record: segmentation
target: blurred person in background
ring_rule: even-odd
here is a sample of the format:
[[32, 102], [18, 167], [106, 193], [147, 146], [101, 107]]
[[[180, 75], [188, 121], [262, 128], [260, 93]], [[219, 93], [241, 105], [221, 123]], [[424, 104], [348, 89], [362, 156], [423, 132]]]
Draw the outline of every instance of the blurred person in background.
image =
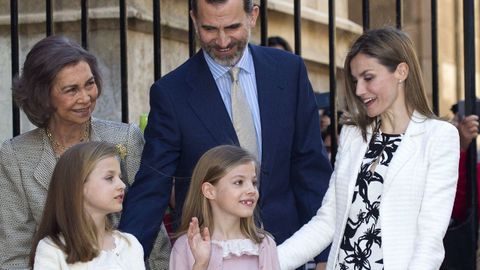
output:
[[267, 45], [268, 47], [272, 47], [290, 52], [293, 52], [291, 47], [287, 41], [283, 38], [279, 36], [272, 36], [267, 39]]

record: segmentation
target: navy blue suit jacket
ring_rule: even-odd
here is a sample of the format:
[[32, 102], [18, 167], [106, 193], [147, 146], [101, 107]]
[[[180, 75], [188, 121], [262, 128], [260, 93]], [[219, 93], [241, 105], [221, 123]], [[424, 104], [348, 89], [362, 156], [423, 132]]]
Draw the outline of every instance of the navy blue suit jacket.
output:
[[[303, 61], [299, 56], [276, 49], [249, 45], [254, 61], [261, 123], [262, 141], [262, 159], [260, 177], [260, 199], [258, 204], [261, 219], [266, 230], [274, 236], [278, 245], [290, 236], [312, 217], [320, 206], [323, 196], [326, 191], [332, 169], [323, 147], [320, 133], [318, 113], [313, 93]], [[193, 168], [201, 155], [211, 148], [223, 144], [238, 144], [238, 139], [215, 82], [201, 51], [175, 70], [161, 78], [151, 87], [150, 96], [151, 109], [145, 133], [146, 142], [142, 156], [142, 161], [135, 181], [127, 193], [120, 225], [120, 229], [135, 235], [142, 244], [147, 257], [150, 252], [169, 201], [173, 177], [175, 177], [175, 196], [177, 212], [180, 213], [187, 193]]]

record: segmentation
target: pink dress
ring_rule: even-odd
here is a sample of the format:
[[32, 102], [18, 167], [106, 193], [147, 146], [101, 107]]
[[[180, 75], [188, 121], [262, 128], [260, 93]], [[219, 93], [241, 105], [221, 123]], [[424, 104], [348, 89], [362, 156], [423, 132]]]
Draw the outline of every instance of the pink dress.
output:
[[[253, 270], [275, 270], [280, 269], [278, 259], [275, 241], [267, 235], [260, 244], [256, 244], [248, 239], [238, 239], [223, 241], [218, 241], [212, 240], [212, 252], [208, 268], [208, 270], [218, 270], [222, 269], [237, 270], [242, 270], [246, 269]], [[189, 247], [186, 234], [177, 239], [172, 249], [170, 260], [170, 265], [169, 269], [174, 270], [191, 270], [194, 263], [194, 259]]]

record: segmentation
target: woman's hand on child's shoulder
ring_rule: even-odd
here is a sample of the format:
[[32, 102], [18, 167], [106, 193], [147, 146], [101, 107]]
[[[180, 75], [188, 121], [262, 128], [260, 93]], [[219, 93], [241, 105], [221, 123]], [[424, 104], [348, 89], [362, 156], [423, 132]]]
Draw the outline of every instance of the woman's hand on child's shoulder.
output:
[[187, 233], [188, 241], [191, 251], [195, 260], [195, 262], [193, 266], [193, 270], [207, 269], [210, 258], [211, 251], [211, 247], [210, 234], [208, 228], [204, 228], [201, 234], [200, 230], [197, 217], [193, 217], [189, 225], [189, 228]]

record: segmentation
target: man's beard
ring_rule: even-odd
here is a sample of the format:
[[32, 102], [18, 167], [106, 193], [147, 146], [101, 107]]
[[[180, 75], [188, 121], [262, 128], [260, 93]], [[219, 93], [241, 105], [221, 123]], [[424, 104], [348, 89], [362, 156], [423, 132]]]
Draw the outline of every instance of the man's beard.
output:
[[223, 66], [233, 66], [239, 61], [242, 56], [245, 49], [250, 38], [251, 33], [248, 29], [246, 38], [241, 40], [236, 39], [232, 40], [226, 48], [231, 49], [237, 49], [234, 54], [223, 57], [217, 57], [214, 52], [219, 49], [223, 49], [213, 42], [209, 43], [204, 43], [200, 41], [202, 49], [206, 51], [207, 53], [214, 61]]
[[[225, 66], [234, 66], [240, 59], [246, 46], [246, 42], [245, 42], [237, 40], [236, 41], [232, 41], [226, 48], [221, 48], [217, 45], [213, 43], [214, 44], [202, 44], [203, 49], [204, 49], [213, 60], [219, 64]], [[227, 48], [231, 50], [236, 50], [233, 54], [220, 57], [216, 56], [214, 52], [220, 49], [225, 49]]]

